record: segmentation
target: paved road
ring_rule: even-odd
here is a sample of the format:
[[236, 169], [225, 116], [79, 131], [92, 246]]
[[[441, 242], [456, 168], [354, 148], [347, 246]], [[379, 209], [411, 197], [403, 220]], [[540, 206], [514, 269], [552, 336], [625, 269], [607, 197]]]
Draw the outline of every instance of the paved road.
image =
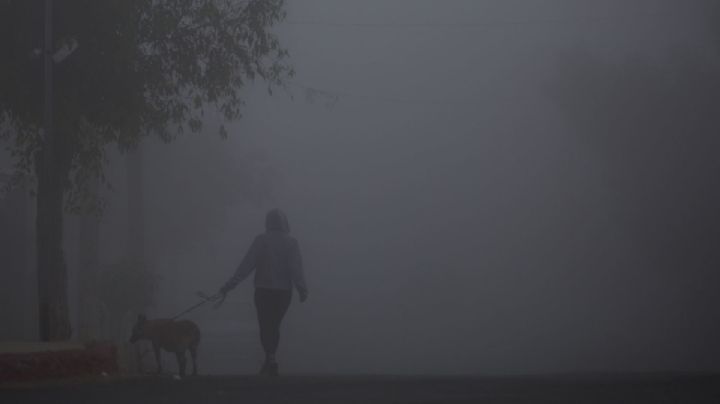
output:
[[0, 403], [41, 403], [103, 404], [172, 403], [241, 403], [245, 404], [302, 403], [320, 404], [325, 403], [483, 403], [491, 404], [530, 403], [614, 404], [623, 403], [641, 404], [646, 403], [720, 404], [720, 376], [657, 376], [611, 377], [536, 377], [514, 378], [400, 377], [326, 377], [286, 376], [274, 380], [240, 376], [188, 378], [180, 381], [167, 377], [150, 377], [108, 380], [64, 382], [41, 386], [0, 388]]

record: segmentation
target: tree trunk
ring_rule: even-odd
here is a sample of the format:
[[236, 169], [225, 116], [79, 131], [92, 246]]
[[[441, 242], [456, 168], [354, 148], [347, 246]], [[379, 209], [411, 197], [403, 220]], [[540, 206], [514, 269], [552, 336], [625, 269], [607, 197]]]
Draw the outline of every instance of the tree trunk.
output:
[[67, 274], [62, 245], [63, 235], [63, 182], [67, 170], [62, 169], [63, 165], [59, 155], [61, 137], [54, 134], [53, 127], [53, 62], [52, 58], [53, 50], [53, 0], [46, 0], [44, 20], [44, 119], [43, 146], [36, 156], [37, 196], [36, 240], [39, 324], [39, 336], [42, 341], [68, 340], [71, 334], [67, 294]]
[[[84, 213], [80, 218], [79, 228], [78, 247], [79, 260], [78, 264], [78, 294], [77, 298], [78, 308], [78, 317], [77, 330], [78, 338], [82, 341], [88, 341], [100, 339], [101, 335], [100, 323], [101, 319], [99, 297], [97, 290], [99, 283], [99, 244], [100, 218], [96, 213]], [[94, 197], [99, 197], [99, 178], [92, 182], [90, 191]]]
[[70, 339], [71, 331], [67, 294], [67, 271], [62, 247], [63, 233], [63, 178], [62, 170], [57, 169], [53, 156], [48, 156], [48, 149], [38, 154], [37, 174], [38, 178], [36, 232], [39, 325], [40, 340], [45, 341], [56, 341]]
[[[126, 159], [128, 218], [127, 241], [127, 258], [131, 264], [145, 268], [144, 205], [143, 178], [143, 156], [140, 144], [135, 149], [128, 152]], [[147, 350], [147, 344], [134, 344], [134, 346], [124, 346], [124, 356], [127, 368], [139, 373], [143, 373], [143, 352]]]
[[143, 167], [143, 156], [140, 144], [133, 150], [129, 151], [126, 157], [127, 181], [128, 211], [127, 258], [132, 262], [138, 264], [143, 264], [145, 256], [144, 217]]

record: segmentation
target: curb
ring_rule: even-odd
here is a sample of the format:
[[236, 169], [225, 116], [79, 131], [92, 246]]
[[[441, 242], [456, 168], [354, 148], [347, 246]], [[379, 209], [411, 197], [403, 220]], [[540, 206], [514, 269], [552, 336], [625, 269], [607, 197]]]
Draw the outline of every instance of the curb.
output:
[[74, 349], [58, 351], [50, 351], [19, 353], [0, 353], [0, 384], [11, 382], [30, 382], [103, 375], [117, 374], [119, 370], [117, 356], [117, 349], [114, 345], [107, 343], [92, 343], [85, 345], [85, 349]]

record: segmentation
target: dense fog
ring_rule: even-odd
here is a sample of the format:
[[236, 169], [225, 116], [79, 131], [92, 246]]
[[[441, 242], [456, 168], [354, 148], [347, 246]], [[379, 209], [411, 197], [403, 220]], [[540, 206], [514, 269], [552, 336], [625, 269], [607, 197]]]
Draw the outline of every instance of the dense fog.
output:
[[[571, 0], [288, 0], [286, 21], [275, 27], [297, 73], [284, 88], [268, 93], [261, 81], [246, 88], [243, 118], [230, 124], [226, 141], [215, 134], [221, 117], [208, 115], [204, 134], [184, 134], [169, 145], [153, 138], [142, 142], [144, 251], [148, 266], [160, 276], [158, 293], [148, 317], [170, 317], [197, 302], [196, 291], [214, 293], [232, 274], [256, 234], [263, 232], [265, 212], [277, 206], [285, 210], [302, 251], [310, 294], [307, 303], [293, 302], [283, 326], [279, 357], [288, 373], [486, 374], [607, 371], [720, 371], [720, 249], [720, 180], [720, 113], [720, 10], [713, 1]], [[222, 309], [201, 308], [187, 315], [202, 328], [201, 369], [209, 374], [254, 372], [261, 360], [250, 279], [232, 292]], [[101, 191], [108, 202], [100, 224], [99, 255], [103, 266], [122, 259], [127, 243], [126, 158], [114, 149], [109, 152], [108, 178], [113, 188]], [[66, 242], [71, 281], [79, 219], [70, 218]]]

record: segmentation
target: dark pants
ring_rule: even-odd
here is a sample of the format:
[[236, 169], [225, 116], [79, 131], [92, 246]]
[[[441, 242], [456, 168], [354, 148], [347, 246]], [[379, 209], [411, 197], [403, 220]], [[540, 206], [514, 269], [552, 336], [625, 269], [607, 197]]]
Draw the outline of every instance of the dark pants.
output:
[[290, 305], [292, 292], [291, 290], [280, 290], [256, 288], [254, 299], [259, 324], [261, 341], [266, 354], [275, 354], [279, 343], [281, 322]]

